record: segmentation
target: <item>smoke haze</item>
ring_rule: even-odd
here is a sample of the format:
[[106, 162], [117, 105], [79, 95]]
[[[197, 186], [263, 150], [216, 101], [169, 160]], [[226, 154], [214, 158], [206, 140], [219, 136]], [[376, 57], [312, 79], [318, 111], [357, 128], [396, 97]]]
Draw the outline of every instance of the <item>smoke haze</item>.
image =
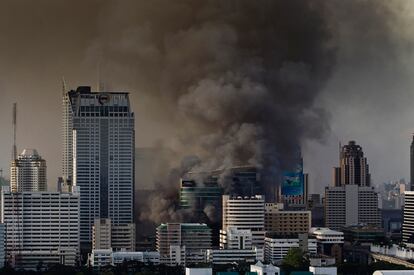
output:
[[355, 139], [362, 146], [368, 158], [375, 184], [408, 175], [408, 148], [414, 114], [410, 105], [413, 100], [412, 44], [414, 38], [408, 28], [413, 22], [414, 11], [409, 1], [246, 1], [239, 0], [225, 1], [155, 0], [151, 1], [3, 1], [0, 5], [0, 133], [1, 168], [8, 169], [11, 152], [11, 102], [19, 102], [18, 148], [33, 147], [47, 160], [49, 185], [53, 186], [60, 173], [61, 141], [61, 88], [60, 79], [64, 75], [70, 87], [88, 84], [95, 86], [99, 71], [100, 78], [107, 90], [130, 90], [136, 116], [137, 146], [156, 146], [157, 150], [169, 152], [160, 164], [156, 185], [165, 192], [155, 199], [151, 209], [145, 218], [164, 221], [187, 213], [178, 213], [173, 210], [179, 176], [190, 169], [207, 170], [247, 164], [257, 165], [273, 174], [290, 167], [301, 144], [307, 169], [311, 177], [311, 190], [319, 191], [329, 183], [331, 167], [337, 164], [337, 142]]

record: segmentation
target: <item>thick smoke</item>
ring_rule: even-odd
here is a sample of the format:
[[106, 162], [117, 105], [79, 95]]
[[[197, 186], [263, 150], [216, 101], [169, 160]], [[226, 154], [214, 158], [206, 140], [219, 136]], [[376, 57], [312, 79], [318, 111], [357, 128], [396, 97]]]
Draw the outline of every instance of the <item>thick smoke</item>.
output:
[[[174, 124], [175, 138], [160, 150], [168, 150], [168, 158], [158, 177], [156, 194], [148, 200], [148, 206], [140, 217], [157, 222], [189, 220], [192, 214], [177, 209], [179, 178], [188, 171], [206, 171], [242, 165], [255, 165], [270, 177], [265, 180], [266, 188], [276, 184], [278, 171], [292, 167], [297, 158], [298, 149], [303, 139], [321, 139], [328, 128], [326, 113], [313, 107], [315, 98], [329, 75], [334, 59], [334, 51], [322, 1], [271, 1], [267, 0], [201, 1], [180, 0], [176, 1], [157, 1], [114, 2], [102, 16], [105, 35], [89, 50], [101, 59], [103, 73], [110, 72], [103, 78], [128, 84], [132, 87], [140, 87], [140, 91], [158, 103], [153, 106], [156, 114]], [[211, 218], [212, 209], [206, 209]]]

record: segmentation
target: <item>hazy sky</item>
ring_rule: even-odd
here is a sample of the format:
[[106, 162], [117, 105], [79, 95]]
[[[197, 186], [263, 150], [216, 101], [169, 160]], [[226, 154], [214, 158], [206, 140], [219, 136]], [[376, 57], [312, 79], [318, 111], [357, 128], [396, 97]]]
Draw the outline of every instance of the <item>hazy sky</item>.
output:
[[[326, 19], [332, 29], [332, 34], [336, 49], [336, 61], [329, 79], [314, 103], [328, 112], [330, 129], [321, 143], [314, 141], [303, 141], [305, 168], [311, 175], [311, 191], [321, 191], [324, 186], [330, 183], [332, 168], [338, 161], [338, 143], [354, 140], [361, 145], [368, 159], [374, 184], [409, 177], [409, 147], [414, 129], [414, 60], [413, 48], [414, 36], [411, 29], [414, 23], [414, 1], [330, 1]], [[11, 115], [13, 102], [18, 102], [18, 123], [17, 136], [18, 152], [25, 148], [36, 148], [47, 161], [49, 186], [53, 186], [61, 171], [61, 80], [63, 75], [69, 87], [74, 89], [79, 85], [96, 85], [98, 63], [111, 59], [111, 56], [102, 56], [100, 50], [103, 44], [113, 47], [112, 42], [129, 22], [125, 19], [140, 13], [140, 6], [154, 5], [155, 15], [168, 19], [169, 11], [162, 5], [163, 1], [132, 1], [130, 10], [127, 4], [119, 5], [112, 1], [65, 1], [61, 0], [47, 1], [7, 1], [0, 1], [0, 167], [8, 172], [12, 145]], [[175, 128], [165, 115], [158, 115], [154, 110], [157, 106], [147, 89], [152, 88], [136, 85], [140, 80], [138, 76], [135, 81], [123, 82], [121, 78], [107, 83], [109, 89], [130, 91], [134, 110], [136, 114], [136, 146], [150, 146], [161, 139], [167, 139]], [[137, 49], [150, 59], [153, 53], [143, 39], [135, 39], [118, 42], [117, 47]], [[105, 65], [105, 78], [127, 70]], [[129, 62], [125, 59], [126, 69]], [[129, 35], [136, 35], [133, 30]], [[151, 70], [156, 68], [142, 68]]]

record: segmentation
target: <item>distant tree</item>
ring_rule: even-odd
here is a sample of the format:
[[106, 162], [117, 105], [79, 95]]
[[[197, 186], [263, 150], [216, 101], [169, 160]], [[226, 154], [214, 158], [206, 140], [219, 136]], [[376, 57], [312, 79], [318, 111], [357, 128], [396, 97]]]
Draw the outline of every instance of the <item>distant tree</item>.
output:
[[306, 257], [306, 255], [301, 249], [297, 248], [291, 248], [288, 252], [286, 256], [284, 258], [282, 262], [282, 269], [288, 274], [292, 271], [299, 271], [308, 270], [309, 265], [309, 261]]

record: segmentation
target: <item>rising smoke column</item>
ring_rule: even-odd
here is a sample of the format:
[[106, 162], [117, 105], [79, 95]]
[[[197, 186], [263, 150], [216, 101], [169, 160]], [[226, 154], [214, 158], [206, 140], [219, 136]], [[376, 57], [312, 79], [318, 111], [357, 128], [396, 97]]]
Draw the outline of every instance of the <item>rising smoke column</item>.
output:
[[[325, 19], [325, 7], [322, 1], [231, 0], [227, 1], [160, 0], [148, 1], [114, 2], [108, 5], [102, 14], [102, 28], [104, 33], [89, 50], [90, 54], [96, 55], [103, 59], [103, 70], [108, 72], [105, 78], [115, 83], [126, 83], [134, 89], [152, 99], [155, 114], [174, 126], [174, 137], [166, 139], [164, 146], [169, 153], [168, 158], [160, 167], [156, 195], [148, 200], [148, 205], [141, 217], [158, 223], [167, 221], [188, 220], [191, 213], [176, 210], [179, 179], [184, 173], [192, 170], [205, 171], [228, 168], [237, 165], [255, 165], [268, 174], [275, 176], [282, 170], [291, 168], [302, 139], [321, 139], [329, 126], [326, 112], [314, 107], [314, 101], [329, 75], [334, 61], [334, 53], [329, 26]], [[268, 185], [276, 183], [269, 180]]]

